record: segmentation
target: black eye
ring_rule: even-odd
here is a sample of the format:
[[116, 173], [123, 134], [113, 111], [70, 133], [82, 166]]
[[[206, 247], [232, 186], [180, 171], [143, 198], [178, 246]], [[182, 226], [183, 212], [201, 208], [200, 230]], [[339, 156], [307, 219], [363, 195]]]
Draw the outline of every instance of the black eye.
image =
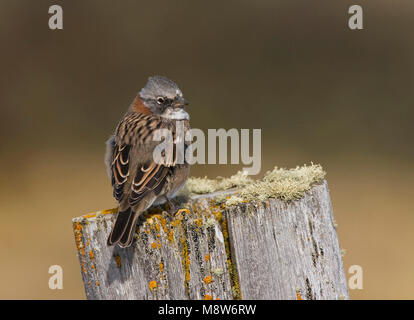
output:
[[157, 103], [159, 104], [163, 104], [165, 101], [166, 100], [162, 97], [158, 97], [157, 99]]

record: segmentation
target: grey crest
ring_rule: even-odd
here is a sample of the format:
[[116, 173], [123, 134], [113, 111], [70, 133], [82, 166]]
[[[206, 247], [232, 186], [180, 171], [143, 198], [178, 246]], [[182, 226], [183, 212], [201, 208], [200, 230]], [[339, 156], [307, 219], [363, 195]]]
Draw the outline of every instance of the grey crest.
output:
[[182, 96], [181, 91], [178, 86], [175, 82], [163, 76], [156, 75], [158, 76], [149, 77], [148, 81], [144, 88], [143, 87], [139, 93], [140, 97], [145, 100], [153, 100], [160, 96], [166, 97], [173, 100], [177, 96]]

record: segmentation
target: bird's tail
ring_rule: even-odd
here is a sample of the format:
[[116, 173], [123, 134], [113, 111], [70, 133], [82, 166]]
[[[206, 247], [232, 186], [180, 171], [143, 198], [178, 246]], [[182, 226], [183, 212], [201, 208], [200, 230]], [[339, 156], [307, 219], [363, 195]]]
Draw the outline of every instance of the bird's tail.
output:
[[107, 245], [110, 246], [118, 243], [121, 248], [129, 247], [132, 243], [135, 228], [139, 214], [135, 211], [129, 208], [127, 210], [119, 212], [115, 221], [114, 225], [110, 234], [107, 241]]

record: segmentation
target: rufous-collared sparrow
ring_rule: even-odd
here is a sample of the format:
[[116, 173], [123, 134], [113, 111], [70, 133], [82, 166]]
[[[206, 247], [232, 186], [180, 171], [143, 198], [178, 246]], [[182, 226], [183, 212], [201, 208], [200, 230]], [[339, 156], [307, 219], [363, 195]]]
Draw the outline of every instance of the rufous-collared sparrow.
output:
[[[189, 166], [187, 162], [177, 163], [177, 149], [175, 145], [169, 159], [163, 162], [155, 161], [153, 154], [154, 150], [161, 141], [155, 141], [154, 136], [157, 129], [169, 129], [176, 142], [177, 122], [182, 122], [185, 134], [190, 129], [188, 113], [184, 110], [184, 106], [188, 104], [177, 85], [173, 81], [161, 76], [149, 77], [147, 84], [139, 93], [119, 123], [114, 134], [107, 142], [107, 147], [105, 159], [108, 173], [112, 183], [114, 196], [119, 205], [118, 213], [107, 242], [108, 246], [117, 244], [121, 247], [127, 247], [132, 244], [138, 217], [153, 204], [160, 204], [171, 199], [184, 185], [189, 173]], [[184, 141], [184, 148], [188, 147], [189, 143]]]

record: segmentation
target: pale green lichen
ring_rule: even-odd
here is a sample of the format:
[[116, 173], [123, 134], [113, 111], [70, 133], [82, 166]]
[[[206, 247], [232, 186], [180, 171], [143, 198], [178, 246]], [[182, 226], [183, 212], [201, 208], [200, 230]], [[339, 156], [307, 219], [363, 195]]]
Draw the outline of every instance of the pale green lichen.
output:
[[275, 167], [273, 170], [268, 172], [262, 180], [257, 181], [242, 188], [239, 195], [234, 195], [241, 198], [245, 201], [250, 201], [254, 200], [263, 201], [269, 198], [277, 198], [288, 201], [301, 198], [304, 194], [307, 191], [314, 185], [321, 182], [325, 178], [326, 173], [320, 165], [311, 164], [310, 166], [305, 165], [301, 167], [297, 167], [293, 169], [287, 169]]
[[225, 198], [225, 195], [220, 196], [219, 202], [225, 202], [226, 205], [235, 205], [243, 202], [258, 201], [264, 201], [270, 198], [278, 198], [287, 201], [298, 199], [302, 197], [312, 186], [321, 182], [324, 178], [326, 174], [321, 165], [311, 163], [311, 165], [306, 165], [291, 169], [287, 169], [275, 167], [272, 171], [267, 172], [263, 179], [255, 181], [249, 177], [246, 173], [241, 171], [229, 178], [219, 178], [215, 179], [201, 178], [190, 178], [187, 183], [186, 188], [189, 193], [198, 194], [209, 193], [221, 190], [226, 190], [232, 188], [238, 188], [237, 192], [229, 197]]
[[221, 276], [224, 272], [222, 268], [218, 267], [220, 268], [212, 269], [211, 272], [217, 276]]
[[230, 206], [232, 205], [236, 205], [243, 202], [244, 200], [245, 199], [237, 195], [231, 195], [233, 196], [229, 196], [231, 197], [225, 201], [226, 205]]
[[226, 190], [231, 188], [242, 187], [252, 183], [254, 181], [244, 171], [240, 171], [234, 175], [228, 178], [218, 177], [215, 179], [210, 179], [206, 177], [202, 178], [190, 177], [187, 181], [186, 188], [190, 193], [199, 194], [211, 193], [217, 191]]
[[216, 220], [213, 218], [208, 218], [205, 224], [207, 228], [210, 227], [214, 226], [216, 224]]
[[217, 195], [214, 199], [215, 203], [220, 204], [225, 203], [229, 197], [229, 195], [224, 193], [222, 194]]

